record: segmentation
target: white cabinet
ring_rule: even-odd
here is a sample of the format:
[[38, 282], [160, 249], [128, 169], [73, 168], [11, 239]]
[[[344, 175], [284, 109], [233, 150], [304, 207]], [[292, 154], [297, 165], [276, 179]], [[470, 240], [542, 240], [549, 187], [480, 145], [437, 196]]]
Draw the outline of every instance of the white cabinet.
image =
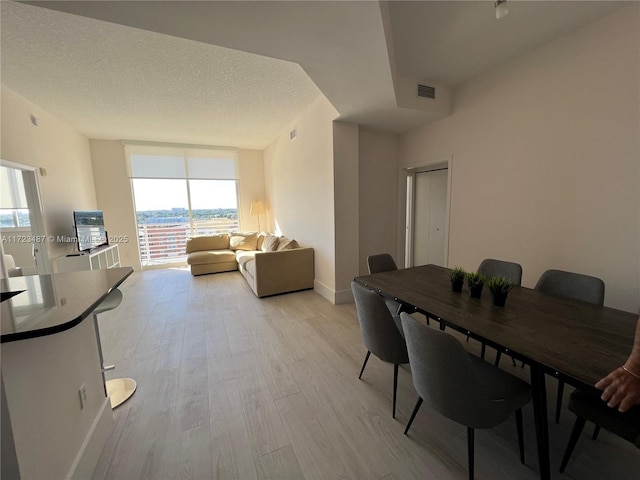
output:
[[58, 273], [72, 272], [75, 271], [104, 269], [120, 267], [120, 261], [118, 244], [101, 247], [91, 252], [76, 255], [61, 257], [57, 258], [57, 269]]

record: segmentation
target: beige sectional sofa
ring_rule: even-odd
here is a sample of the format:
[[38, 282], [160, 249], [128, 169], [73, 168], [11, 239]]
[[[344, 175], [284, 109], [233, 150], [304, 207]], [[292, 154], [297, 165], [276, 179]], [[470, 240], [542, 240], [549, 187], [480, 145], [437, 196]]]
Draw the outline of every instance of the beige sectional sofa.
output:
[[235, 232], [228, 234], [221, 234], [213, 236], [194, 237], [187, 240], [186, 251], [188, 255], [187, 261], [194, 276], [205, 274], [239, 270], [255, 294], [260, 297], [313, 288], [314, 284], [314, 252], [312, 248], [300, 248], [295, 240], [268, 234], [258, 234], [254, 232]]

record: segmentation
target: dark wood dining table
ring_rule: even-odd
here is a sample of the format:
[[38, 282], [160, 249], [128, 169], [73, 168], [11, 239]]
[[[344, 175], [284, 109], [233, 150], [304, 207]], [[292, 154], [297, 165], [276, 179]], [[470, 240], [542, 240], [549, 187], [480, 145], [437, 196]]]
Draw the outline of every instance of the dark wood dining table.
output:
[[431, 265], [427, 265], [357, 277], [356, 281], [376, 291], [384, 297], [394, 299], [431, 318], [439, 320], [441, 324], [471, 335], [502, 352], [508, 353], [530, 365], [540, 478], [545, 480], [550, 478], [549, 442], [545, 374], [556, 376], [579, 388], [591, 388], [601, 378], [624, 363], [632, 348], [637, 315], [632, 313], [547, 294], [528, 288], [516, 286], [509, 294], [505, 307], [493, 307], [490, 292], [485, 291], [480, 299], [470, 298], [466, 287], [460, 294], [452, 291], [447, 268]]

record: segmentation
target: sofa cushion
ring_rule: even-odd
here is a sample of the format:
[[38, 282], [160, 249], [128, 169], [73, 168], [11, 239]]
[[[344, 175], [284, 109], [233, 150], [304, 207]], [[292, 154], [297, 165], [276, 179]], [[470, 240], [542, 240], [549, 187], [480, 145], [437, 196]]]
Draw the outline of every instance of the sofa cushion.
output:
[[230, 238], [230, 248], [233, 250], [256, 250], [257, 246], [257, 238], [258, 236], [257, 232], [232, 232]]
[[279, 251], [293, 249], [298, 248], [299, 246], [296, 240], [292, 239], [288, 239], [287, 237], [283, 236], [281, 236], [278, 244], [277, 251]]
[[267, 234], [264, 239], [263, 241], [261, 250], [265, 252], [272, 251], [276, 251], [279, 243], [279, 237], [275, 235]]
[[190, 265], [200, 265], [217, 263], [230, 262], [236, 261], [235, 253], [231, 250], [227, 249], [222, 249], [220, 250], [196, 251], [189, 254], [187, 258], [187, 263]]
[[255, 257], [256, 251], [247, 251], [239, 250], [235, 252], [235, 258], [239, 265], [244, 266], [247, 262], [255, 259]]
[[226, 234], [222, 234], [211, 236], [207, 236], [195, 237], [187, 239], [186, 248], [186, 253], [189, 254], [198, 251], [229, 249], [229, 235], [225, 233]]
[[258, 234], [257, 241], [256, 250], [260, 251], [262, 248], [263, 242], [265, 238], [268, 234], [262, 232]]
[[250, 260], [245, 263], [243, 267], [245, 271], [247, 271], [251, 276], [251, 277], [255, 278], [256, 274], [256, 270], [255, 265], [256, 265], [255, 258], [252, 260]]

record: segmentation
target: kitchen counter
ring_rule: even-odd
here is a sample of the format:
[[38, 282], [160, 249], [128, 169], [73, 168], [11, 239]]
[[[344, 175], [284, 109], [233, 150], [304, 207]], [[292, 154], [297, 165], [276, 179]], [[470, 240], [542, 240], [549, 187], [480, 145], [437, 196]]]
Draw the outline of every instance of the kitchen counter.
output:
[[12, 294], [12, 298], [3, 306], [0, 324], [0, 344], [63, 332], [77, 325], [90, 314], [111, 291], [119, 286], [133, 271], [130, 267], [96, 270], [48, 275], [40, 275], [3, 279], [1, 289], [3, 298]]

